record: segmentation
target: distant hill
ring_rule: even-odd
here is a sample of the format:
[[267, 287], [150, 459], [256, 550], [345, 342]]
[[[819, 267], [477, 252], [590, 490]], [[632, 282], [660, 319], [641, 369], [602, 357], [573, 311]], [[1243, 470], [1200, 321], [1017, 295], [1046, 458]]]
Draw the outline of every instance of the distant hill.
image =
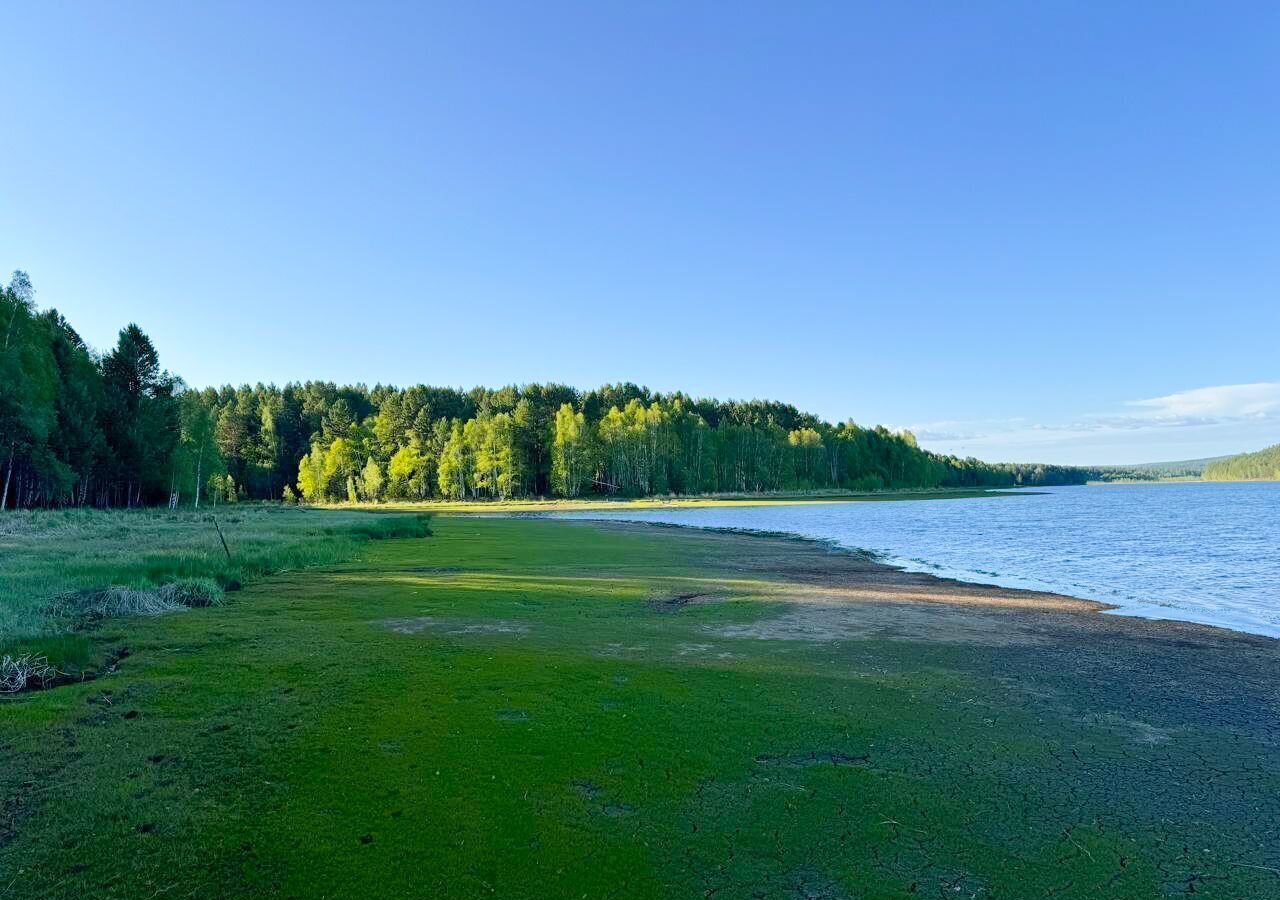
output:
[[1095, 467], [1096, 480], [1109, 481], [1118, 481], [1133, 480], [1150, 481], [1179, 478], [1200, 478], [1208, 467], [1233, 458], [1227, 455], [1200, 459]]
[[1274, 480], [1280, 480], [1280, 443], [1255, 452], [1240, 454], [1213, 461], [1205, 467], [1202, 477], [1206, 480], [1215, 481]]

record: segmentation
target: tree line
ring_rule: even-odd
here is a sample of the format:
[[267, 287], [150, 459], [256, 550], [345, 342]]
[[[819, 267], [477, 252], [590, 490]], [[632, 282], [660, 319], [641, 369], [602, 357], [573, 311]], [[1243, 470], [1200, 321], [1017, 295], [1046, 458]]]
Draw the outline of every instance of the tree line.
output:
[[1209, 463], [1205, 468], [1202, 476], [1204, 480], [1215, 481], [1280, 480], [1280, 443], [1255, 452], [1241, 454]]
[[0, 293], [0, 464], [4, 466], [0, 510], [31, 507], [190, 505], [257, 499], [314, 502], [616, 496], [1072, 484], [1088, 480], [1089, 470], [1061, 466], [996, 464], [935, 454], [920, 448], [911, 432], [823, 421], [790, 405], [771, 401], [717, 401], [618, 383], [583, 392], [565, 385], [541, 384], [464, 390], [442, 387], [340, 386], [326, 382], [193, 389], [161, 367], [157, 348], [136, 324], [121, 329], [115, 346], [100, 354], [88, 346], [56, 310], [37, 311], [30, 282], [20, 271]]
[[0, 289], [0, 468], [0, 509], [64, 506], [139, 506], [170, 498], [174, 504], [187, 484], [209, 485], [205, 475], [221, 472], [211, 416], [196, 394], [187, 390], [181, 380], [162, 370], [156, 348], [141, 329], [131, 324], [120, 331], [116, 345], [106, 353], [95, 353], [57, 310], [37, 311], [33, 301], [34, 291], [25, 273], [15, 272], [8, 285]]

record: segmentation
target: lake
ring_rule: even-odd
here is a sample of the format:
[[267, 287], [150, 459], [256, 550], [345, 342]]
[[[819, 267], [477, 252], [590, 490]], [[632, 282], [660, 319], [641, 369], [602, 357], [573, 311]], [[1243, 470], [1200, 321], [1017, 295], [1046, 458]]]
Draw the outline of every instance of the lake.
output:
[[969, 499], [725, 507], [567, 513], [566, 517], [654, 522], [713, 528], [734, 528], [786, 532], [871, 551], [904, 568], [970, 581], [1054, 592], [1116, 605], [1118, 614], [1184, 620], [1280, 637], [1280, 483], [1209, 483], [1189, 482], [1047, 488]]

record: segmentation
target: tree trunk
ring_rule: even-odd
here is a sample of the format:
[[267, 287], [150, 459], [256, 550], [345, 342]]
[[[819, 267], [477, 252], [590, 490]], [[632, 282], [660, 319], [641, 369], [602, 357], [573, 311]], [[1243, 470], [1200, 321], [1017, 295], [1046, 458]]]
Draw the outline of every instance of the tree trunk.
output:
[[11, 445], [11, 450], [9, 458], [7, 473], [5, 479], [3, 493], [0, 497], [0, 512], [5, 511], [7, 504], [7, 499], [13, 471], [14, 459], [16, 449], [16, 445]]
[[197, 458], [197, 469], [195, 474], [194, 497], [194, 509], [198, 510], [199, 506], [203, 455], [203, 443]]

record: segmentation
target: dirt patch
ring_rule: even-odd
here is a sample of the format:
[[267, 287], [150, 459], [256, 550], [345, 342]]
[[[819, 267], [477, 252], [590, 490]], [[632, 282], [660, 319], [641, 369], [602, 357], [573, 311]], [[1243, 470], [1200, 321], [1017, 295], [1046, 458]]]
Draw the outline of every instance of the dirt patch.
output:
[[468, 621], [443, 617], [424, 616], [405, 618], [390, 618], [374, 623], [397, 634], [414, 635], [429, 631], [453, 635], [508, 634], [526, 634], [530, 630], [527, 623], [509, 620]]
[[497, 711], [496, 716], [499, 721], [508, 722], [525, 722], [530, 720], [531, 716], [527, 710], [519, 709], [503, 709]]
[[873, 639], [913, 641], [943, 641], [1000, 646], [1040, 643], [1044, 638], [1037, 631], [1007, 617], [972, 608], [936, 603], [901, 600], [870, 600], [858, 597], [851, 592], [815, 592], [805, 591], [770, 598], [788, 604], [780, 614], [752, 622], [706, 627], [707, 632], [723, 637], [822, 642]]

